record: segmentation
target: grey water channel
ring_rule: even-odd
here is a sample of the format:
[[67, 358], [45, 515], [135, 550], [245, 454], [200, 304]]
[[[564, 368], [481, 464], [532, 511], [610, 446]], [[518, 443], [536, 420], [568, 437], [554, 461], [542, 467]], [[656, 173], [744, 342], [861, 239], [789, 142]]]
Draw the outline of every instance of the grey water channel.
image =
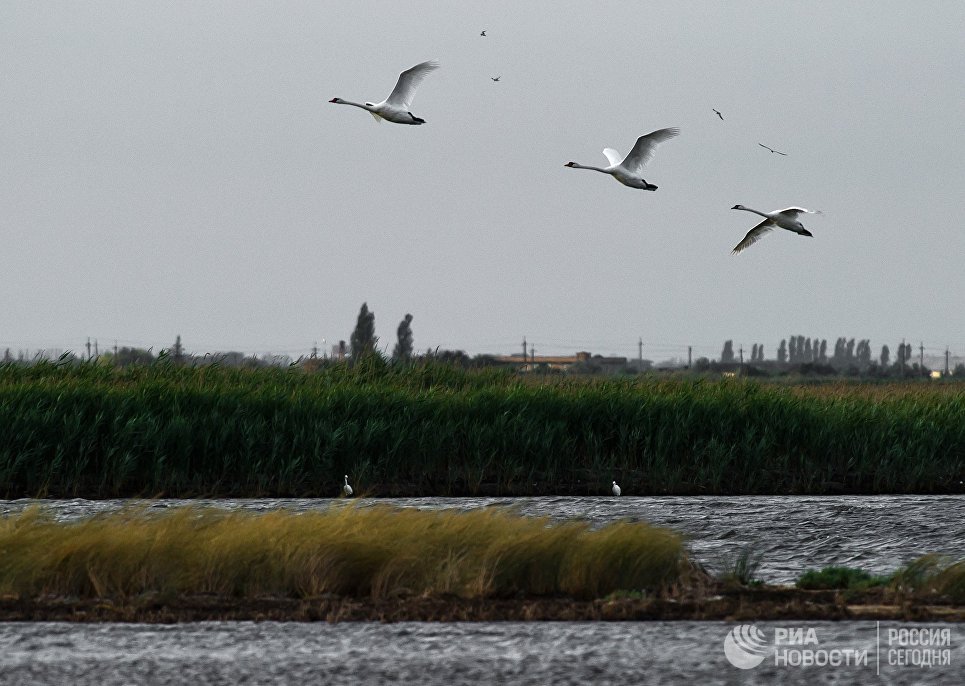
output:
[[[0, 684], [276, 684], [299, 683], [340, 684], [420, 683], [425, 684], [651, 684], [656, 683], [965, 684], [965, 625], [861, 621], [847, 622], [804, 622], [789, 620], [745, 627], [757, 644], [731, 640], [740, 626], [722, 622], [359, 623], [204, 622], [168, 625], [43, 623], [0, 623]], [[965, 496], [701, 497], [626, 497], [357, 499], [353, 501], [279, 499], [143, 501], [143, 506], [161, 509], [185, 505], [264, 511], [282, 508], [294, 511], [381, 504], [432, 509], [515, 508], [524, 515], [583, 520], [595, 525], [626, 519], [669, 527], [685, 535], [693, 556], [711, 569], [723, 567], [746, 545], [763, 556], [757, 577], [770, 583], [791, 583], [802, 571], [835, 564], [884, 574], [927, 552], [965, 558]], [[0, 516], [12, 516], [35, 504], [66, 521], [131, 506], [132, 500], [0, 500]]]
[[[33, 623], [0, 623], [0, 682], [6, 686], [67, 683], [76, 686], [107, 686], [137, 684], [419, 684], [449, 686], [488, 684], [775, 684], [965, 684], [965, 631], [961, 626], [863, 622], [759, 622], [754, 628], [765, 638], [761, 654], [733, 662], [725, 641], [735, 626], [719, 622], [352, 623], [203, 622], [171, 625]], [[916, 665], [912, 648], [900, 645], [896, 633], [902, 629], [937, 636], [936, 646], [927, 648], [941, 664]], [[778, 631], [799, 628], [807, 643], [785, 645], [777, 640]]]

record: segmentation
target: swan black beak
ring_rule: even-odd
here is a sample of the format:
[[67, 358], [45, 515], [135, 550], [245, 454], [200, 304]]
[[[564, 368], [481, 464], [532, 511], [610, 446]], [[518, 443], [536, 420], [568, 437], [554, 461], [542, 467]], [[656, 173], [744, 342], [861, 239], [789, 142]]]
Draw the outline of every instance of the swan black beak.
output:
[[804, 230], [802, 234], [800, 235], [811, 237], [814, 235], [807, 230]]

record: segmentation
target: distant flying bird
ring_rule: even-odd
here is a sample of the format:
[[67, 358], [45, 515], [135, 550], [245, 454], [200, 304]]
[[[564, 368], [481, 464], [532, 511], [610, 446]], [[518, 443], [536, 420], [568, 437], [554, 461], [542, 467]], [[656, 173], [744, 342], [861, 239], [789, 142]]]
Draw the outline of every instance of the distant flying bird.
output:
[[721, 112], [717, 111], [717, 110], [712, 108], [712, 109], [723, 122], [724, 119], [722, 115]]
[[491, 77], [491, 80], [495, 82], [499, 82], [501, 77], [502, 76], [497, 76], [495, 77]]
[[759, 240], [768, 232], [777, 227], [791, 231], [803, 236], [811, 237], [812, 235], [797, 218], [802, 213], [820, 214], [820, 212], [797, 207], [791, 207], [771, 212], [763, 212], [740, 205], [736, 205], [730, 209], [749, 211], [764, 217], [763, 221], [751, 229], [732, 251], [735, 255]]
[[620, 486], [614, 481], [613, 481], [611, 490], [613, 495], [616, 496], [620, 496], [622, 491], [621, 490]]
[[622, 184], [634, 188], [655, 191], [658, 187], [648, 183], [640, 175], [644, 166], [653, 156], [656, 145], [679, 135], [679, 128], [667, 128], [655, 131], [638, 138], [634, 146], [627, 156], [621, 160], [620, 154], [612, 148], [604, 148], [603, 153], [610, 162], [610, 166], [603, 168], [581, 165], [575, 162], [569, 162], [563, 166], [572, 168], [593, 170], [609, 174]]
[[419, 125], [424, 124], [425, 120], [415, 116], [409, 111], [415, 92], [428, 73], [438, 68], [438, 63], [428, 60], [402, 72], [395, 87], [386, 100], [375, 104], [367, 102], [362, 104], [344, 100], [336, 97], [328, 102], [338, 104], [352, 105], [369, 111], [379, 123], [383, 119], [400, 124]]
[[348, 478], [346, 474], [344, 478], [345, 480], [344, 485], [342, 490], [345, 496], [350, 496], [354, 493], [352, 487], [348, 483]]
[[787, 156], [787, 153], [781, 152], [773, 149], [765, 145], [758, 143], [758, 145], [768, 150], [772, 153], [775, 153], [780, 155]]
[[482, 30], [480, 34], [481, 37], [486, 37], [486, 30]]

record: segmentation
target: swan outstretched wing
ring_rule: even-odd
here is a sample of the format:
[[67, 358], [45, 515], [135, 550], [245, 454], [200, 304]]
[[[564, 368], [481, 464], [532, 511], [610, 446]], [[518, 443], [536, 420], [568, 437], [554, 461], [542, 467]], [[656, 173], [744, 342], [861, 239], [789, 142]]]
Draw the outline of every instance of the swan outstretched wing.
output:
[[668, 128], [655, 131], [638, 138], [633, 148], [622, 162], [622, 166], [631, 173], [638, 173], [653, 156], [656, 145], [679, 135], [680, 131], [676, 128]]
[[774, 229], [774, 225], [771, 219], [766, 219], [751, 229], [732, 251], [733, 254], [737, 254], [762, 238], [767, 233]]
[[417, 89], [429, 72], [439, 68], [439, 64], [434, 61], [428, 61], [419, 64], [401, 73], [397, 84], [385, 102], [390, 105], [404, 109], [409, 109]]
[[619, 152], [614, 149], [610, 148], [604, 148], [603, 153], [607, 158], [611, 166], [619, 165], [622, 161], [622, 157]]
[[796, 207], [791, 207], [780, 210], [779, 213], [787, 216], [792, 218], [796, 218], [800, 214], [822, 214], [822, 211], [817, 211], [809, 210], [804, 208]]

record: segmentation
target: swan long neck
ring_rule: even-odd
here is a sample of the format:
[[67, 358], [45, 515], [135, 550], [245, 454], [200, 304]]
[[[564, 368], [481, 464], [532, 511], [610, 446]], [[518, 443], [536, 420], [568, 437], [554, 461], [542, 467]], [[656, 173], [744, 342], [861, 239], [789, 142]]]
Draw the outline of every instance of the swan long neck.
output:
[[342, 99], [340, 101], [333, 104], [341, 104], [354, 106], [371, 112], [371, 108], [366, 106], [365, 104], [353, 102]]
[[770, 216], [763, 212], [747, 207], [741, 205], [735, 209], [747, 211], [754, 213], [766, 218], [770, 218]]
[[606, 169], [593, 166], [582, 165], [578, 163], [573, 164], [573, 168], [582, 169], [592, 170], [604, 173], [610, 174], [611, 172]]

